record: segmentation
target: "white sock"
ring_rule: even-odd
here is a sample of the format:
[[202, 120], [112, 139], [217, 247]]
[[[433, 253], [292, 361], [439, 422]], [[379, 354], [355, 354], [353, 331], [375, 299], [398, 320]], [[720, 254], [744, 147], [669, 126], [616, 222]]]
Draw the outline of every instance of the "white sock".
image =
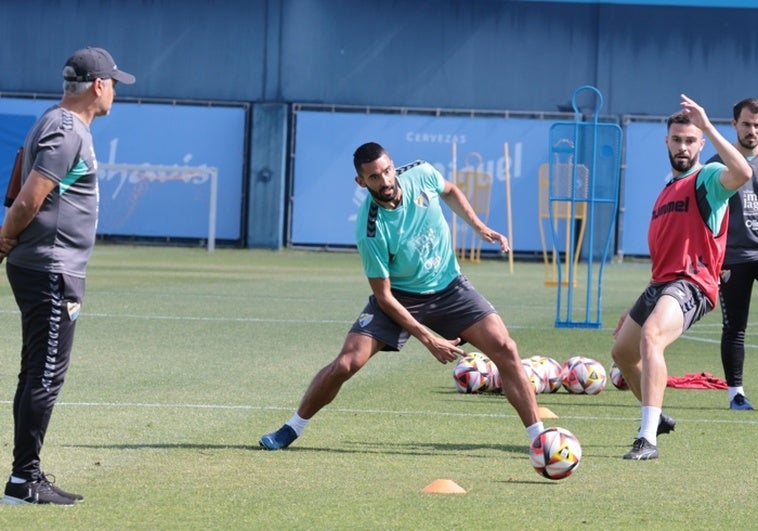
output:
[[742, 386], [737, 386], [739, 387], [728, 387], [729, 399], [730, 401], [734, 399], [734, 397], [738, 394], [745, 395], [744, 390]]
[[540, 421], [530, 426], [526, 427], [526, 430], [530, 440], [530, 444], [544, 429], [544, 425], [542, 421]]
[[286, 422], [295, 432], [299, 436], [300, 436], [309, 423], [310, 419], [304, 419], [299, 416], [296, 412], [291, 419]]
[[9, 479], [9, 482], [13, 484], [20, 484], [25, 483], [28, 481], [27, 480], [11, 475]]
[[661, 408], [650, 406], [642, 406], [642, 417], [641, 426], [638, 434], [638, 438], [644, 438], [653, 445], [657, 445], [657, 430], [660, 419], [661, 412]]

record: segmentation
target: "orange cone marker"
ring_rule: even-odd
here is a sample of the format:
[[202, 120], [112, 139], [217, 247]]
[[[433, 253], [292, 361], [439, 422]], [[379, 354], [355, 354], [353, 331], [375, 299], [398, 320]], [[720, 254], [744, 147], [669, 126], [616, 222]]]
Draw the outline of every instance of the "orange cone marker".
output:
[[467, 490], [465, 490], [453, 481], [448, 479], [437, 479], [425, 487], [421, 492], [430, 493], [453, 494], [465, 494]]
[[538, 409], [539, 415], [541, 419], [551, 419], [560, 418], [556, 414], [549, 409], [544, 407], [538, 407]]

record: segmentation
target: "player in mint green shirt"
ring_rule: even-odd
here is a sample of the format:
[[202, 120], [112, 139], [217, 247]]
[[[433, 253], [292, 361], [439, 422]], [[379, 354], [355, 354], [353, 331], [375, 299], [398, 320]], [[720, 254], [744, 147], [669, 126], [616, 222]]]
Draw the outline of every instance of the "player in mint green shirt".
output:
[[507, 239], [480, 221], [462, 191], [453, 183], [445, 180], [429, 163], [417, 162], [396, 169], [389, 155], [381, 145], [372, 142], [359, 146], [354, 155], [354, 165], [358, 174], [354, 180], [369, 193], [360, 209], [356, 223], [356, 242], [372, 292], [368, 302], [351, 328], [337, 357], [317, 373], [306, 392], [296, 413], [277, 431], [264, 435], [259, 442], [264, 449], [273, 450], [286, 448], [301, 434], [312, 417], [335, 398], [343, 384], [380, 351], [400, 351], [411, 335], [415, 337], [443, 364], [455, 362], [464, 352], [460, 344], [467, 343], [490, 358], [499, 369], [508, 401], [517, 411], [531, 442], [544, 428], [539, 416], [534, 391], [526, 377], [516, 345], [500, 317], [490, 303], [462, 276], [452, 248], [450, 230], [441, 208], [441, 199], [485, 241], [498, 244], [503, 252], [508, 250]]
[[433, 293], [445, 288], [460, 274], [460, 269], [453, 255], [450, 230], [441, 210], [440, 197], [445, 188], [445, 180], [429, 163], [419, 161], [397, 169], [397, 182], [407, 198], [415, 198], [399, 205], [393, 209], [382, 208], [375, 200], [365, 200], [359, 212], [356, 223], [356, 242], [368, 278], [390, 278], [391, 287], [414, 293]]

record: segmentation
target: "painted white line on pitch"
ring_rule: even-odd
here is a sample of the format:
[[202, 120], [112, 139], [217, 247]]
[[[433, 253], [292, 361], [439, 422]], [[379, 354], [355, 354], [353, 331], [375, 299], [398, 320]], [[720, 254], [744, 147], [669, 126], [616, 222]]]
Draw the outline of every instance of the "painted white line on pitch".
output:
[[[712, 344], [716, 344], [720, 345], [720, 339], [713, 339], [684, 335], [680, 337], [683, 339], [699, 342]], [[747, 348], [755, 348], [755, 345], [751, 345], [745, 344], [744, 346]]]
[[[113, 319], [162, 320], [169, 321], [225, 322], [256, 323], [315, 324], [351, 324], [354, 320], [328, 319], [315, 319], [311, 320], [301, 319], [288, 319], [241, 317], [211, 317], [152, 315], [97, 313], [88, 313], [84, 316], [91, 317]], [[517, 330], [553, 330], [556, 328], [549, 326], [544, 327], [508, 324], [508, 329]], [[682, 339], [712, 344], [720, 344], [720, 340], [683, 335]], [[17, 311], [0, 310], [0, 315], [18, 314]], [[745, 343], [745, 348], [758, 349], [758, 344]], [[601, 330], [613, 331], [609, 327]]]
[[185, 321], [225, 322], [249, 322], [272, 323], [337, 323], [342, 324], [351, 323], [354, 321], [321, 319], [319, 320], [287, 319], [244, 317], [240, 318], [224, 317], [205, 317], [183, 316], [147, 315], [121, 314], [91, 314], [87, 313], [86, 317], [113, 318], [138, 319], [143, 320], [162, 320]]
[[[113, 319], [161, 320], [170, 321], [226, 322], [255, 323], [315, 324], [352, 324], [354, 320], [328, 319], [316, 319], [312, 320], [298, 319], [285, 319], [244, 317], [240, 318], [224, 317], [211, 317], [181, 316], [125, 314], [97, 313], [87, 313], [86, 316], [91, 317]], [[711, 344], [720, 344], [720, 339], [712, 339], [692, 336], [686, 334], [681, 336], [682, 339]], [[523, 325], [506, 325], [510, 330], [554, 330], [554, 327], [543, 327]], [[17, 311], [0, 310], [0, 315], [18, 315]], [[745, 343], [744, 348], [758, 349], [758, 344]], [[600, 330], [613, 331], [609, 327]]]
[[[342, 320], [331, 320], [325, 319], [315, 320], [293, 319], [260, 318], [250, 317], [246, 318], [222, 317], [206, 317], [184, 316], [151, 315], [95, 313], [86, 313], [81, 316], [91, 317], [115, 319], [162, 320], [173, 321], [194, 321], [217, 322], [249, 322], [272, 323], [300, 323], [317, 324], [321, 323], [328, 324], [349, 324], [354, 321]], [[0, 311], [0, 314], [18, 314], [18, 312], [4, 311]]]
[[[227, 410], [269, 411], [293, 411], [293, 406], [265, 406], [210, 404], [176, 404], [125, 402], [60, 402], [55, 406], [86, 407], [146, 408], [167, 409], [204, 409]], [[453, 417], [460, 418], [492, 418], [515, 419], [519, 417], [515, 414], [489, 413], [463, 413], [415, 410], [398, 411], [392, 410], [341, 408], [327, 408], [323, 413], [334, 413], [405, 416]], [[630, 421], [639, 421], [639, 417], [612, 417], [561, 415], [560, 419], [583, 420]], [[707, 419], [700, 418], [692, 420], [699, 423], [714, 424], [733, 424], [758, 425], [758, 420], [732, 419]], [[1, 404], [11, 405], [12, 401], [0, 401]]]
[[[214, 317], [154, 315], [144, 314], [123, 314], [101, 313], [83, 313], [81, 317], [90, 317], [112, 319], [158, 320], [175, 321], [227, 322], [258, 323], [319, 324], [352, 324], [355, 320], [327, 319], [287, 319], [267, 318], [245, 317]], [[509, 329], [551, 330], [555, 327], [541, 327], [517, 325], [508, 325]], [[17, 311], [0, 310], [0, 315], [7, 314], [19, 315]]]
[[[713, 339], [698, 337], [688, 335], [684, 335], [680, 337], [683, 339], [699, 342], [717, 345], [721, 345], [720, 336], [719, 339]], [[745, 348], [754, 349], [758, 348], [758, 345], [754, 344], [746, 343], [744, 345]]]

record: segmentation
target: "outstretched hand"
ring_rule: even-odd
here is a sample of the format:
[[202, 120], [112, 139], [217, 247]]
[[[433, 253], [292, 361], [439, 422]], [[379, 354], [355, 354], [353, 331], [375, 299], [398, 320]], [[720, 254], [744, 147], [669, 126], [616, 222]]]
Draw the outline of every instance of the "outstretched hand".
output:
[[440, 363], [445, 364], [456, 361], [458, 358], [466, 353], [458, 346], [461, 342], [460, 338], [449, 340], [443, 338], [435, 337], [432, 343], [426, 346], [428, 349]]
[[484, 227], [479, 233], [482, 239], [490, 243], [499, 243], [501, 252], [504, 253], [510, 250], [509, 240], [503, 235], [499, 233], [488, 227]]
[[680, 104], [683, 109], [683, 111], [690, 119], [693, 125], [704, 131], [711, 123], [704, 109], [693, 100], [684, 94], [680, 95], [682, 100]]

